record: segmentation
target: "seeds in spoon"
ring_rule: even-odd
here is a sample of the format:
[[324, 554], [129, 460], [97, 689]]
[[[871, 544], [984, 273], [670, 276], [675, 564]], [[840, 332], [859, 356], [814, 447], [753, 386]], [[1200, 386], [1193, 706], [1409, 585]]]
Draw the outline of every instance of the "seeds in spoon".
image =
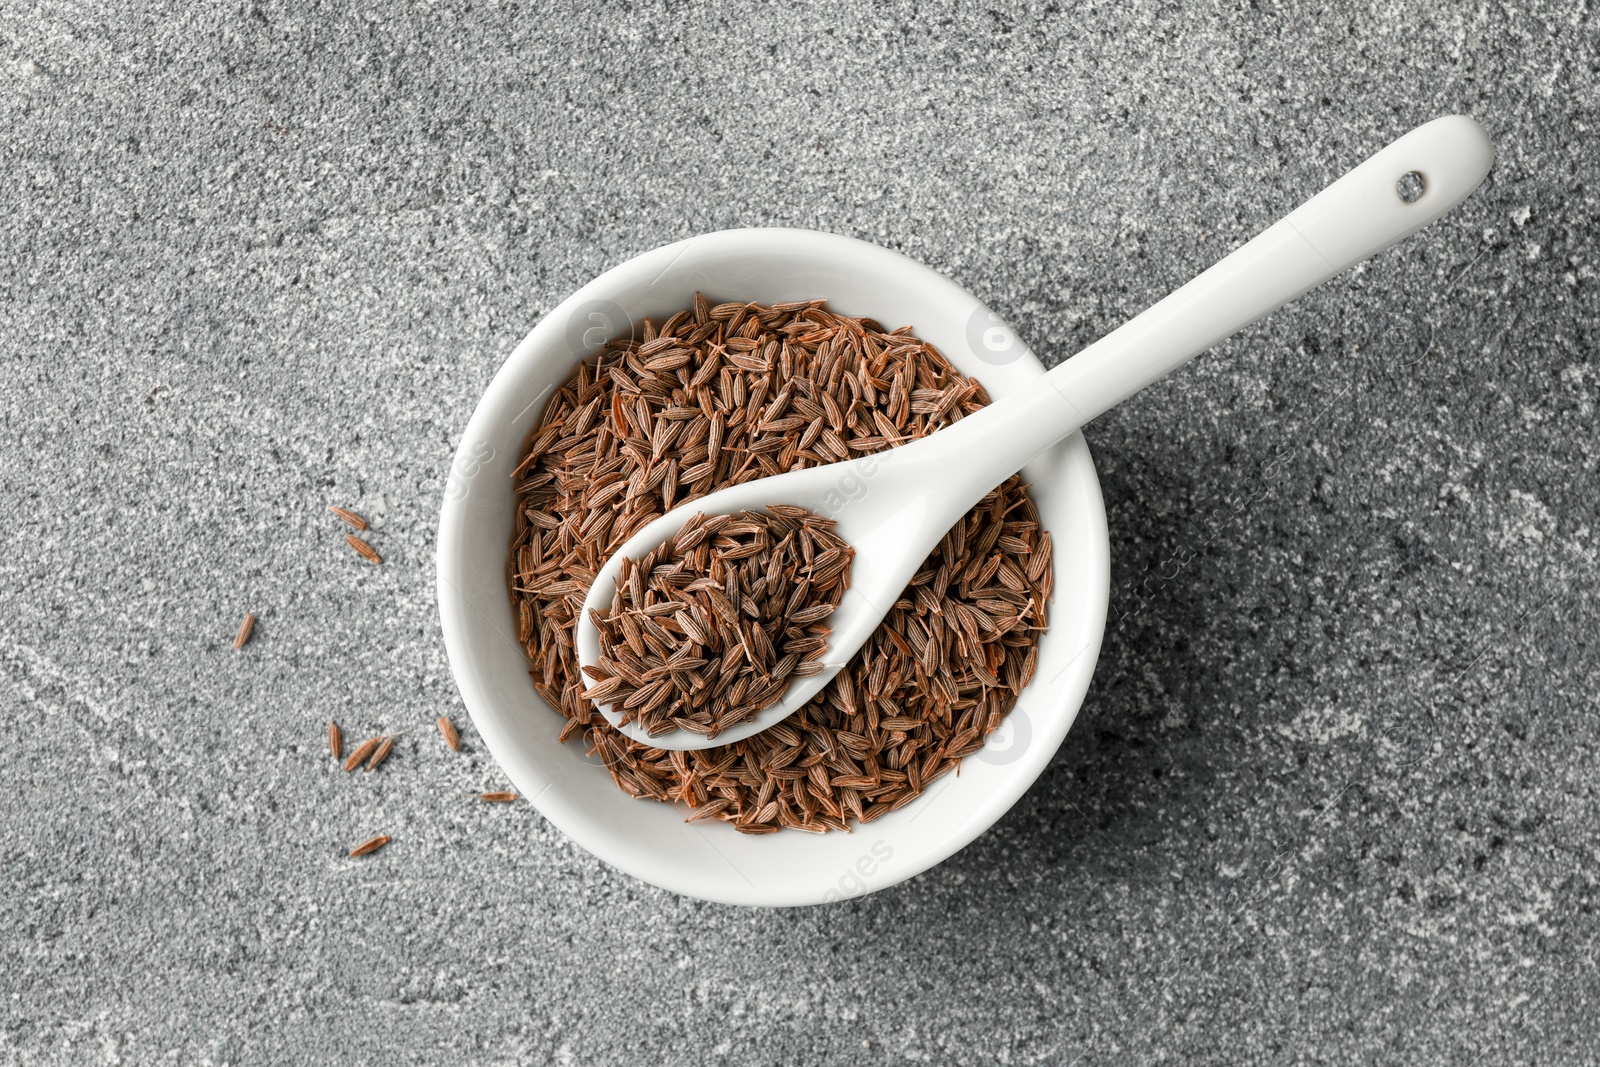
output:
[[593, 613], [602, 649], [598, 663], [583, 669], [592, 682], [584, 697], [621, 710], [624, 724], [636, 720], [653, 736], [681, 729], [710, 737], [749, 719], [781, 698], [794, 676], [820, 671], [829, 632], [826, 620], [848, 587], [853, 549], [833, 532], [835, 522], [796, 506], [771, 505], [766, 511], [692, 517], [673, 538], [638, 560], [623, 560], [610, 609]]

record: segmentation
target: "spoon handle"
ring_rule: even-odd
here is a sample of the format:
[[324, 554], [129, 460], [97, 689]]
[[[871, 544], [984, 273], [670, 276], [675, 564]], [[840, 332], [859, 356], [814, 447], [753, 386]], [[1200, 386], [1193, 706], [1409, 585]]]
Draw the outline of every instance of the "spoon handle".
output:
[[[1487, 176], [1494, 148], [1478, 123], [1467, 116], [1447, 116], [1433, 120], [1392, 142], [1274, 225], [1153, 306], [1051, 371], [1047, 377], [1071, 408], [1070, 418], [1079, 427], [1245, 326], [1441, 217], [1468, 197]], [[1059, 425], [1050, 435], [1051, 442], [1061, 436]]]

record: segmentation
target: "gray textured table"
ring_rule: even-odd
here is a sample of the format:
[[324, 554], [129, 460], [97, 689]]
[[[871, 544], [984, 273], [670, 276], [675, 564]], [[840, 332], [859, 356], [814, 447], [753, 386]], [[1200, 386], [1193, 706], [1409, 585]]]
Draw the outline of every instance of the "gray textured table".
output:
[[[913, 5], [838, 21], [744, 4], [681, 12], [630, 3], [557, 16], [505, 5], [113, 5], [8, 0], [0, 9], [0, 424], [0, 705], [4, 705], [0, 1061], [35, 1063], [577, 1062], [1594, 1063], [1600, 982], [1596, 927], [1597, 601], [1597, 22], [1589, 5], [1281, 4], [962, 10]], [[1460, 110], [1485, 122], [1501, 153], [1489, 185], [1446, 223], [1246, 333], [1092, 426], [1114, 541], [1111, 626], [1087, 706], [1046, 776], [991, 832], [940, 868], [893, 889], [826, 909], [759, 913], [684, 901], [602, 867], [526, 808], [471, 806], [459, 794], [503, 782], [470, 728], [461, 758], [430, 734], [438, 712], [460, 714], [431, 599], [433, 527], [450, 449], [493, 370], [540, 315], [605, 266], [685, 234], [738, 225], [819, 226], [897, 247], [970, 286], [1055, 362], [1138, 310], [1391, 137], [1436, 114]], [[405, 731], [384, 771], [346, 779], [323, 756], [322, 724], [336, 714], [351, 732]], [[335, 501], [372, 515], [382, 568], [357, 562], [322, 508]], [[342, 850], [381, 829], [397, 839], [376, 861], [349, 863]], [[245, 610], [262, 620], [245, 652], [229, 646]]]

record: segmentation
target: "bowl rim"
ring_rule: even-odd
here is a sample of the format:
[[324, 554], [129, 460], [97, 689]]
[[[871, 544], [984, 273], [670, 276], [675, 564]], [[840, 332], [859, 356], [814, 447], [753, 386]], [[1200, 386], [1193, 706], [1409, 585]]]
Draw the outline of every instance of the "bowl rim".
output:
[[[652, 866], [646, 857], [587, 831], [560, 797], [544, 798], [550, 786], [528, 756], [506, 717], [516, 711], [499, 707], [476, 673], [479, 653], [464, 634], [466, 613], [483, 613], [452, 579], [472, 569], [460, 548], [472, 485], [458, 480], [463, 471], [476, 469], [476, 450], [484, 440], [506, 434], [485, 431], [497, 399], [540, 355], [575, 309], [649, 279], [659, 279], [690, 250], [727, 254], [824, 254], [863, 261], [901, 287], [914, 286], [953, 306], [987, 310], [977, 298], [954, 281], [904, 254], [852, 237], [815, 230], [787, 228], [737, 228], [698, 235], [644, 252], [605, 271], [549, 310], [511, 352], [483, 392], [452, 456], [441, 508], [435, 557], [438, 604], [448, 663], [469, 716], [495, 761], [536, 809], [572, 841], [608, 865], [651, 884], [692, 898], [737, 905], [775, 907], [821, 904], [830, 900], [814, 888], [756, 889], [685, 878]], [[967, 818], [919, 854], [848, 899], [885, 889], [942, 863], [995, 824], [1040, 777], [1070, 729], [1085, 698], [1103, 640], [1109, 602], [1109, 540], [1104, 506], [1092, 457], [1080, 432], [1050, 450], [1061, 466], [1059, 477], [1074, 477], [1090, 527], [1086, 548], [1072, 559], [1075, 567], [1086, 575], [1086, 643], [1048, 683], [1049, 712], [1041, 735], [1020, 755], [1019, 766], [986, 795]], [[1021, 703], [1042, 681], [1036, 676], [1006, 720], [1028, 714]], [[1027, 367], [1042, 377], [1045, 367], [1024, 347]], [[932, 797], [925, 796], [902, 810], [909, 811]], [[1062, 607], [1052, 603], [1052, 620]], [[510, 596], [503, 598], [509, 618]]]

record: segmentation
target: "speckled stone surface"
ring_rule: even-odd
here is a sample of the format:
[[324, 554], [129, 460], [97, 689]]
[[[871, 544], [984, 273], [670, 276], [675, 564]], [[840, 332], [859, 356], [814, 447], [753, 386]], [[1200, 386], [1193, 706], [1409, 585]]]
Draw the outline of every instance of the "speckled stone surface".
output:
[[[118, 5], [8, 0], [0, 17], [0, 697], [7, 739], [0, 747], [0, 1061], [15, 1063], [569, 1063], [1595, 1064], [1600, 618], [1597, 578], [1597, 19], [1585, 3], [1107, 4], [1037, 8], [892, 5], [828, 20], [794, 6], [619, 4], [557, 13], [509, 3]], [[1447, 222], [1245, 333], [1093, 425], [1115, 559], [1109, 634], [1083, 715], [1045, 776], [991, 832], [941, 867], [889, 890], [822, 909], [763, 913], [685, 901], [603, 867], [522, 806], [472, 806], [460, 794], [504, 782], [463, 717], [466, 755], [449, 754], [430, 731], [441, 710], [460, 715], [431, 599], [433, 530], [449, 453], [488, 377], [539, 316], [604, 267], [687, 234], [738, 225], [819, 226], [901, 249], [971, 287], [1053, 363], [1120, 323], [1387, 140], [1438, 113], [1478, 116], [1500, 150], [1490, 183]], [[403, 732], [385, 769], [347, 779], [322, 754], [322, 724], [336, 714], [352, 734]], [[355, 560], [323, 508], [335, 501], [371, 515], [382, 568]], [[342, 850], [381, 830], [395, 843], [364, 863]], [[243, 653], [229, 646], [244, 611], [261, 621]]]

